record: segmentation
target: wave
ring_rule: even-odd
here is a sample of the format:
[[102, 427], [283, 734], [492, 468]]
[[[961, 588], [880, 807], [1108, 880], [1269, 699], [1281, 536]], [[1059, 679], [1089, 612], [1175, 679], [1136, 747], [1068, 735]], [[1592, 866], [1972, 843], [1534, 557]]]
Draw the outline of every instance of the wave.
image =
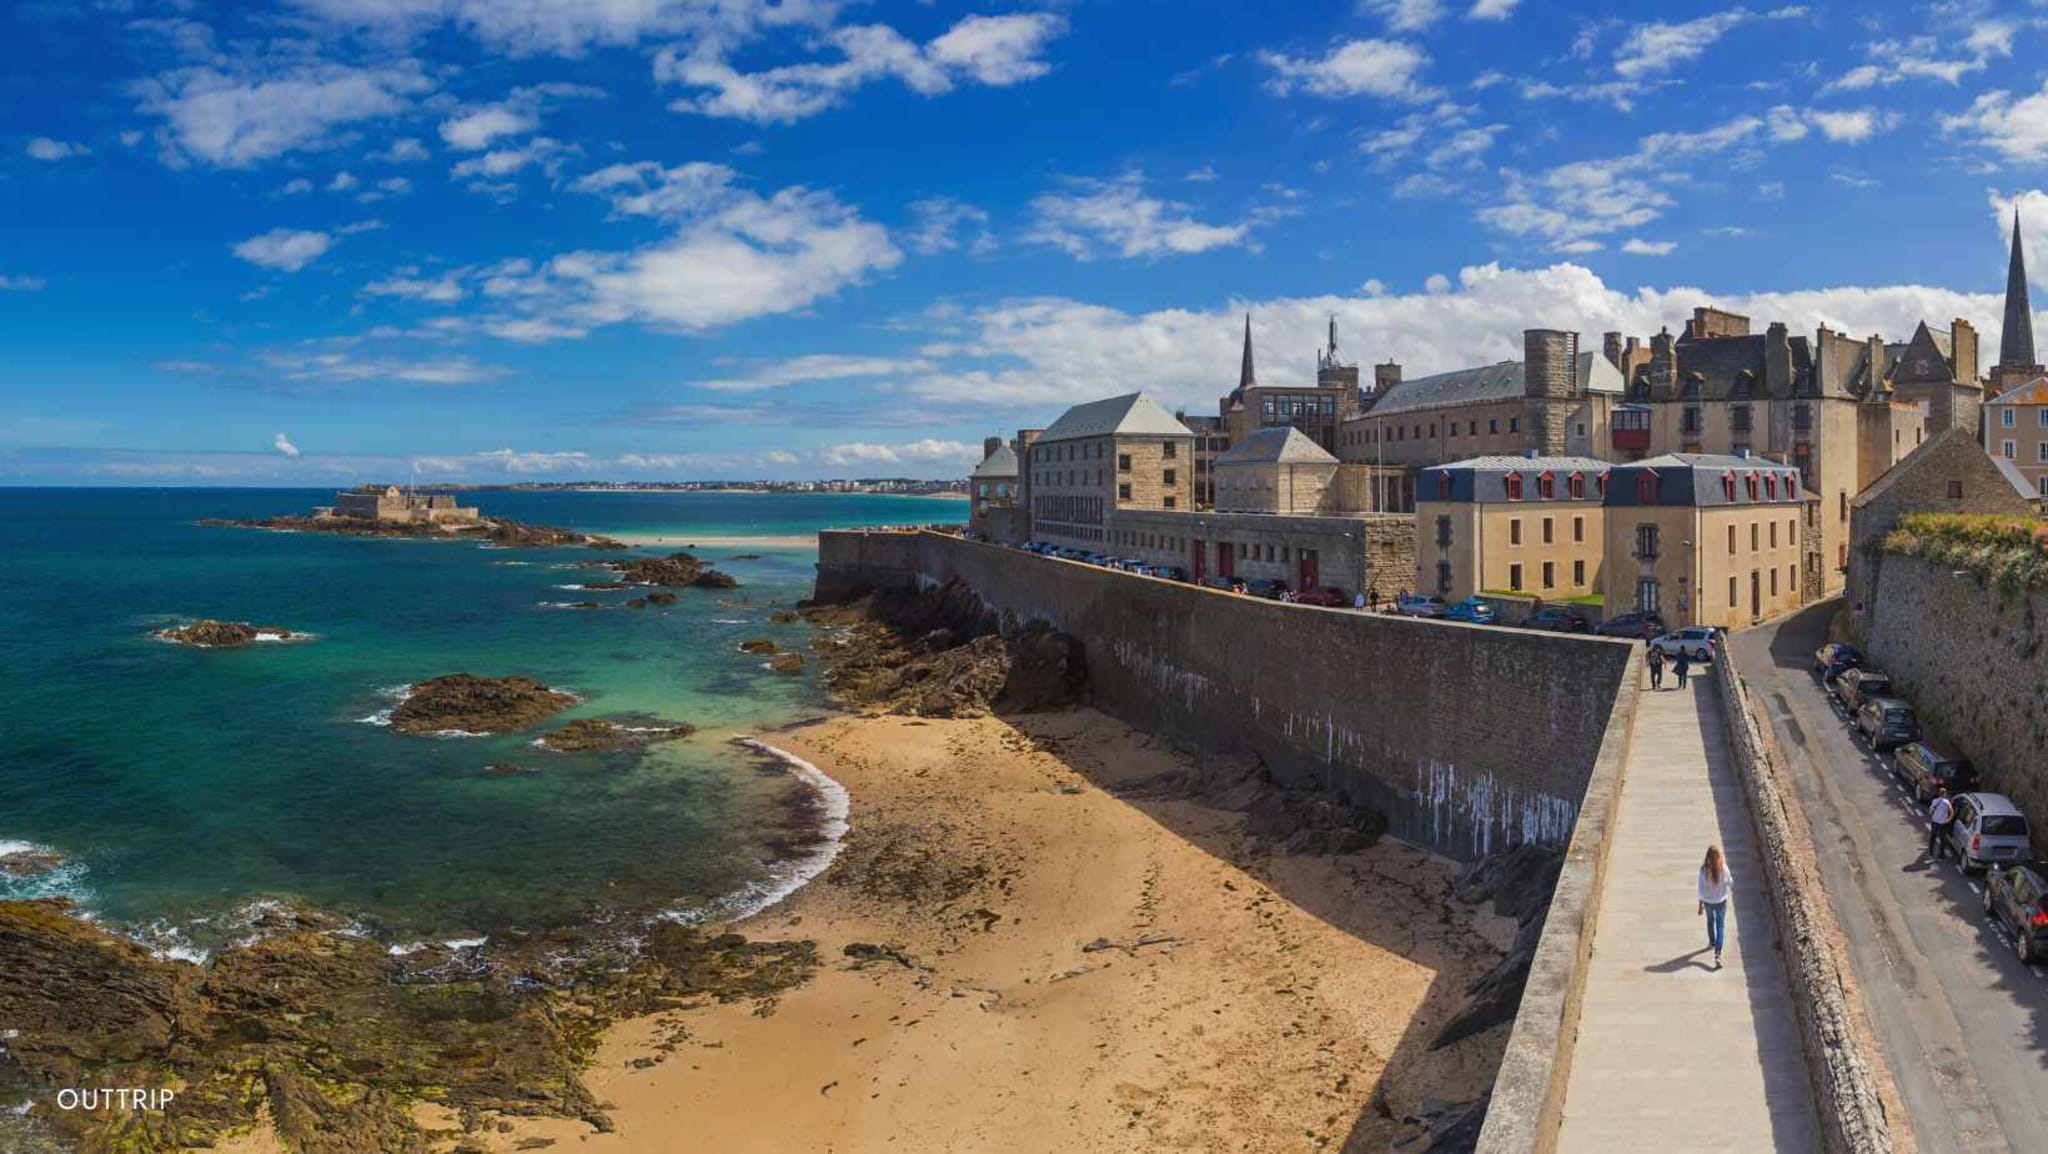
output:
[[83, 905], [91, 899], [92, 891], [86, 880], [87, 868], [83, 862], [61, 854], [50, 846], [22, 840], [0, 838], [0, 859], [27, 854], [55, 854], [60, 859], [55, 866], [16, 877], [0, 871], [0, 900], [18, 900], [63, 897]]
[[459, 950], [479, 948], [486, 944], [490, 938], [486, 935], [476, 937], [443, 939], [437, 942], [421, 941], [390, 945], [387, 951], [390, 956], [400, 957], [415, 953], [434, 945], [453, 950]]
[[851, 797], [845, 787], [805, 759], [752, 737], [739, 737], [736, 743], [787, 764], [799, 779], [816, 793], [823, 806], [819, 843], [803, 855], [770, 865], [768, 878], [699, 907], [668, 912], [660, 916], [687, 926], [716, 921], [741, 921], [781, 903], [828, 869], [841, 851], [850, 826]]
[[712, 623], [727, 625], [745, 625], [753, 623], [750, 619], [736, 619], [712, 618]]

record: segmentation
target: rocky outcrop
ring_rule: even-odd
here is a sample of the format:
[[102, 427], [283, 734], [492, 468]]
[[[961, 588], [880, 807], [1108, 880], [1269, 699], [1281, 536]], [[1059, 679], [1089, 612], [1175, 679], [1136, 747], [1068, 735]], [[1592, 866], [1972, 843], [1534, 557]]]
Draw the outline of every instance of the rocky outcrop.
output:
[[1440, 1049], [1515, 1019], [1563, 862], [1562, 849], [1527, 842], [1474, 863], [1459, 877], [1453, 892], [1458, 899], [1474, 906], [1491, 900], [1495, 914], [1518, 919], [1519, 925], [1513, 944], [1503, 959], [1466, 988], [1467, 1004], [1444, 1027], [1429, 1048]]
[[696, 587], [719, 589], [729, 589], [739, 587], [739, 582], [730, 575], [715, 569], [706, 569], [689, 584]]
[[161, 959], [70, 914], [64, 901], [0, 902], [0, 1020], [9, 1024], [8, 1051], [30, 1079], [44, 1086], [176, 1087], [177, 1097], [161, 1112], [56, 1111], [49, 1095], [38, 1096], [35, 1113], [69, 1145], [84, 1149], [163, 1150], [214, 1145], [268, 1117], [286, 1150], [327, 1153], [440, 1149], [413, 1116], [416, 1104], [435, 1101], [478, 1138], [499, 1116], [556, 1116], [611, 1128], [579, 1074], [609, 1022], [688, 1004], [752, 1000], [766, 1012], [779, 994], [806, 980], [819, 961], [810, 941], [754, 942], [636, 914], [629, 940], [587, 929], [497, 935], [482, 948], [425, 947], [401, 956], [316, 914], [284, 913], [266, 918], [261, 939], [227, 947], [205, 966]]
[[763, 638], [755, 638], [742, 642], [739, 647], [742, 652], [757, 654], [773, 654], [779, 651], [779, 646], [774, 641]]
[[62, 866], [67, 859], [60, 852], [40, 847], [25, 847], [8, 852], [0, 853], [0, 878], [18, 880], [44, 875]]
[[542, 734], [534, 741], [537, 746], [557, 753], [600, 751], [632, 746], [638, 746], [685, 737], [695, 732], [695, 727], [687, 724], [623, 725], [611, 719], [584, 718], [571, 721], [560, 727]]
[[655, 591], [649, 593], [646, 598], [647, 602], [653, 605], [662, 606], [675, 604], [678, 599], [675, 593], [663, 591]]
[[769, 661], [768, 668], [773, 671], [781, 673], [797, 673], [802, 671], [806, 664], [804, 659], [800, 654], [790, 653], [783, 653], [775, 656]]
[[450, 731], [486, 734], [511, 732], [525, 728], [578, 702], [578, 698], [526, 677], [488, 678], [459, 672], [410, 686], [409, 694], [391, 713], [392, 728], [414, 734]]
[[1244, 831], [1254, 848], [1291, 854], [1353, 854], [1374, 845], [1386, 831], [1385, 817], [1377, 811], [1354, 805], [1345, 793], [1286, 787], [1274, 780], [1266, 766], [1254, 757], [1205, 757], [1187, 767], [1114, 787], [1119, 794], [1183, 797], [1214, 808], [1245, 813]]
[[775, 610], [770, 616], [769, 621], [774, 624], [787, 624], [802, 621], [802, 615], [796, 610]]
[[272, 518], [248, 519], [205, 518], [197, 522], [201, 525], [267, 529], [278, 531], [327, 533], [342, 536], [420, 538], [447, 540], [473, 540], [508, 547], [546, 548], [576, 546], [605, 550], [624, 550], [628, 546], [612, 538], [549, 526], [527, 524], [511, 520], [486, 518], [474, 523], [452, 525], [389, 521], [373, 521], [342, 517], [281, 516]]
[[923, 592], [882, 591], [842, 606], [809, 605], [804, 614], [816, 624], [839, 627], [814, 643], [827, 665], [823, 684], [838, 698], [854, 705], [880, 705], [900, 714], [934, 717], [973, 717], [1001, 709], [1025, 712], [1060, 708], [1086, 700], [1086, 667], [1080, 642], [1039, 621], [1022, 623], [986, 608], [964, 583], [956, 581]]
[[202, 619], [186, 625], [165, 627], [155, 630], [152, 635], [163, 640], [205, 648], [232, 648], [253, 644], [262, 639], [285, 640], [302, 640], [306, 636], [283, 627], [253, 625], [249, 623]]
[[722, 572], [706, 566], [699, 558], [686, 551], [679, 551], [664, 557], [636, 559], [609, 563], [623, 584], [681, 587], [735, 588], [739, 582]]

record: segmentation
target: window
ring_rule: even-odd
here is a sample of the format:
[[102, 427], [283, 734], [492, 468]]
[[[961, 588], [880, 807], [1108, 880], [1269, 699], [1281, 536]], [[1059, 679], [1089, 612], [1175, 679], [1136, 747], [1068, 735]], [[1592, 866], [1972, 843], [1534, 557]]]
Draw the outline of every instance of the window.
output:
[[2048, 463], [2048, 441], [2039, 441], [2037, 444], [2037, 462], [2044, 463]]
[[1509, 431], [1511, 434], [1519, 431], [1519, 418], [1510, 417], [1509, 420]]
[[1760, 544], [1760, 534], [1758, 525], [1752, 521], [1750, 528], [1750, 548], [1752, 552], [1758, 551]]
[[1162, 442], [1162, 454], [1165, 459], [1174, 459], [1177, 455], [1177, 446], [1178, 442], [1170, 440]]
[[1653, 472], [1646, 470], [1637, 475], [1637, 500], [1640, 505], [1653, 505], [1657, 503], [1657, 493], [1656, 476]]
[[1730, 428], [1736, 432], [1749, 432], [1752, 427], [1752, 407], [1747, 404], [1739, 404], [1730, 407]]
[[1729, 524], [1727, 532], [1728, 541], [1727, 550], [1731, 555], [1737, 550], [1737, 529], [1735, 525]]
[[2006, 439], [2001, 441], [2001, 456], [2005, 459], [2010, 460], [2016, 458], [2016, 442], [2011, 439]]
[[1555, 486], [1553, 474], [1546, 472], [1539, 475], [1537, 479], [1537, 488], [1539, 500], [1553, 500], [1555, 496]]
[[1509, 523], [1509, 545], [1522, 545], [1521, 521], [1517, 518], [1510, 518]]
[[1498, 425], [1499, 423], [1497, 418], [1490, 418], [1488, 422], [1489, 428], [1489, 435], [1497, 435], [1499, 430]]
[[1541, 519], [1542, 539], [1543, 544], [1552, 544], [1554, 540], [1553, 533], [1553, 518], [1546, 516]]
[[1452, 540], [1452, 519], [1448, 516], [1438, 516], [1436, 520], [1436, 544], [1440, 547], [1451, 545]]
[[1770, 571], [1769, 590], [1770, 595], [1775, 598], [1779, 593], [1778, 571], [1774, 566]]
[[1176, 470], [1171, 469], [1163, 470], [1163, 484], [1170, 487], [1176, 485]]
[[2009, 407], [2005, 407], [2000, 410], [2000, 423], [2002, 427], [2011, 428], [2016, 425], [2016, 409]]
[[1810, 406], [1806, 404], [1794, 405], [1792, 416], [1793, 429], [1798, 432], [1810, 431], [1812, 427], [1812, 415]]
[[1439, 595], [1448, 596], [1452, 587], [1452, 566], [1448, 560], [1439, 560], [1437, 564], [1437, 590]]
[[1752, 503], [1759, 499], [1760, 481], [1758, 474], [1750, 471], [1745, 478], [1745, 482], [1748, 498]]
[[1659, 585], [1655, 580], [1645, 579], [1638, 582], [1636, 601], [1636, 610], [1646, 613], [1655, 613], [1660, 611]]
[[1568, 477], [1568, 496], [1575, 500], [1584, 500], [1586, 493], [1585, 478], [1583, 474], [1575, 472]]
[[1947, 497], [1950, 499], [1960, 500], [1963, 496], [1963, 483], [1959, 480], [1950, 480], [1947, 484]]
[[[1838, 518], [1845, 523], [1848, 519], [1848, 498], [1846, 490], [1838, 493]], [[1959, 488], [1959, 482], [1951, 482], [1951, 488]], [[1953, 495], [1960, 496], [1959, 491]]]
[[1775, 473], [1769, 473], [1764, 475], [1765, 488], [1767, 499], [1774, 501], [1777, 499], [1778, 478]]
[[1583, 587], [1585, 583], [1585, 572], [1586, 562], [1582, 559], [1573, 561], [1573, 583], [1575, 587]]
[[1579, 422], [1576, 426], [1576, 436], [1583, 439], [1586, 435], [1587, 430], [1585, 422]]
[[1170, 494], [1162, 498], [1162, 506], [1167, 509], [1172, 509], [1176, 507], [1176, 498]]
[[1132, 466], [1130, 454], [1119, 454], [1117, 459], [1119, 472], [1127, 472], [1131, 471]]
[[1509, 590], [1519, 591], [1523, 589], [1522, 566], [1518, 563], [1509, 565]]
[[1128, 483], [1123, 483], [1118, 485], [1118, 496], [1119, 500], [1127, 501], [1131, 499], [1132, 495], [1132, 486]]
[[1682, 411], [1682, 419], [1681, 426], [1682, 432], [1690, 434], [1699, 434], [1702, 427], [1701, 409], [1697, 406], [1686, 406]]
[[1728, 605], [1732, 608], [1737, 606], [1739, 602], [1739, 586], [1737, 577], [1732, 575], [1728, 579]]
[[1542, 588], [1547, 589], [1555, 588], [1554, 576], [1554, 562], [1542, 562]]
[[1778, 534], [1776, 522], [1770, 522], [1768, 535], [1769, 541], [1769, 546], [1773, 549], [1778, 548]]
[[1510, 472], [1505, 479], [1505, 491], [1507, 500], [1518, 501], [1523, 499], [1523, 480], [1519, 472]]
[[[1477, 436], [1477, 422], [1475, 420], [1468, 422], [1468, 435], [1473, 436]], [[2044, 418], [2048, 418], [2048, 409], [2044, 409], [2043, 414]], [[2044, 419], [2043, 425], [2048, 427], [2048, 419]]]
[[1732, 503], [1737, 499], [1737, 483], [1733, 472], [1723, 472], [1722, 479], [1725, 499]]
[[1576, 515], [1573, 519], [1573, 538], [1574, 542], [1584, 542], [1584, 518]]
[[2037, 478], [2037, 488], [2040, 494], [2044, 496], [2048, 496], [2048, 473]]
[[1433, 420], [1429, 426], [1429, 436], [1434, 439], [1437, 435], [1437, 425]]
[[1642, 560], [1654, 560], [1658, 557], [1659, 537], [1658, 525], [1650, 524], [1638, 525], [1636, 537], [1636, 556]]

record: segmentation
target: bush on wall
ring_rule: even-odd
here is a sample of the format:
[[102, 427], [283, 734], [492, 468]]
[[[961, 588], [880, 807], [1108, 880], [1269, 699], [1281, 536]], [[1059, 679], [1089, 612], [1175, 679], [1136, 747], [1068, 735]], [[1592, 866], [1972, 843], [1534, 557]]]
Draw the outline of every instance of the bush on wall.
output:
[[2008, 590], [2048, 589], [2048, 526], [2028, 518], [1991, 515], [1915, 513], [1904, 515], [1882, 541], [1881, 550], [1965, 571]]

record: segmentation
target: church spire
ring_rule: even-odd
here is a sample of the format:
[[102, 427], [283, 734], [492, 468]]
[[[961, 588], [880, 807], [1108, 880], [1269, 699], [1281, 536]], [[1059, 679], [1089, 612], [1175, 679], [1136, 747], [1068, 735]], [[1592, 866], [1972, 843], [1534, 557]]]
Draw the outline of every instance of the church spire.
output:
[[1245, 326], [1239, 390], [1256, 385], [1254, 368], [1252, 334], [1250, 326], [1250, 315], [1248, 311], [1245, 318]]
[[2022, 248], [2020, 220], [2016, 204], [2012, 236], [2012, 241], [2000, 352], [1999, 367], [2025, 367], [2037, 365], [2027, 279]]

